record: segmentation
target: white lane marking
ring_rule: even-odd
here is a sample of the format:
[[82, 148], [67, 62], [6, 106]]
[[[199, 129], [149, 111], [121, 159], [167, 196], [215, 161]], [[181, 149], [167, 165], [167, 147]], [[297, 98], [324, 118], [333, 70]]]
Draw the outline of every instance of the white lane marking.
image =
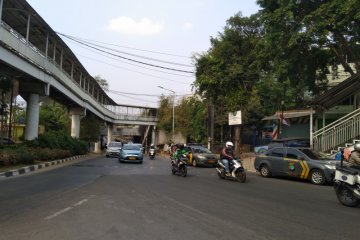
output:
[[84, 199], [76, 203], [69, 207], [67, 207], [57, 212], [55, 212], [55, 213], [44, 218], [46, 220], [50, 220], [65, 213], [69, 211], [75, 207], [77, 207], [83, 204], [89, 200], [90, 199]]

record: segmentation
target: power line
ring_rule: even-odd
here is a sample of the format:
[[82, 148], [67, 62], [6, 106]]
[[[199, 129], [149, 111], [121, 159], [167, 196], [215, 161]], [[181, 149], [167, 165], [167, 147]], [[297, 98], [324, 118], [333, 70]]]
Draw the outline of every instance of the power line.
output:
[[[180, 55], [168, 53], [161, 52], [155, 51], [147, 50], [136, 48], [124, 46], [115, 44], [109, 43], [93, 40], [82, 38], [74, 37], [76, 36], [67, 35], [67, 36], [84, 41], [93, 42], [95, 42], [108, 45], [113, 46], [124, 48], [140, 51], [154, 53], [164, 55], [172, 56], [176, 57], [185, 58], [191, 59], [191, 57]], [[58, 32], [56, 33], [61, 34], [63, 33], [58, 33]]]
[[[180, 83], [183, 84], [187, 85], [190, 83], [187, 83], [179, 81], [169, 79], [158, 76], [137, 71], [127, 68], [119, 66], [105, 62], [95, 59], [79, 54], [76, 55], [98, 62], [114, 67], [123, 69], [137, 73], [147, 76], [148, 76], [161, 79], [172, 82]], [[192, 77], [173, 73], [169, 73], [157, 70], [151, 69], [144, 67], [140, 66], [143, 68], [154, 71], [161, 72], [168, 74], [180, 76], [187, 77]], [[125, 62], [124, 63], [137, 66], [137, 65]], [[111, 59], [113, 59], [112, 58], [108, 56], [104, 56]], [[119, 61], [123, 62], [124, 61], [118, 60]]]
[[[115, 94], [123, 95], [123, 94], [127, 95], [142, 96], [155, 97], [159, 97], [163, 95], [164, 94], [156, 94], [158, 95], [154, 94], [147, 94], [139, 93], [125, 92], [113, 90], [109, 90], [107, 91]], [[192, 95], [189, 93], [185, 94], [177, 94], [174, 96], [179, 97], [188, 95]]]
[[107, 53], [107, 54], [115, 56], [120, 58], [125, 59], [129, 61], [136, 62], [141, 64], [150, 66], [160, 68], [169, 70], [174, 71], [182, 72], [187, 73], [194, 73], [196, 72], [172, 68], [162, 66], [148, 63], [136, 60], [121, 56], [117, 54], [111, 53], [103, 50], [96, 47], [90, 46], [87, 44], [71, 38], [67, 36], [60, 33], [57, 33], [69, 39], [77, 42], [80, 44], [87, 46], [87, 47], [95, 49], [101, 52]]
[[159, 59], [148, 57], [135, 54], [126, 52], [111, 48], [89, 42], [87, 41], [77, 39], [79, 38], [72, 37], [68, 35], [63, 34], [61, 35], [66, 36], [72, 40], [77, 40], [81, 42], [81, 41], [88, 44], [105, 49], [116, 52], [132, 56], [140, 58], [143, 58], [149, 60], [156, 61], [169, 64], [177, 65], [187, 67], [191, 67], [193, 68], [194, 66], [186, 64], [179, 63], [175, 62], [167, 61]]

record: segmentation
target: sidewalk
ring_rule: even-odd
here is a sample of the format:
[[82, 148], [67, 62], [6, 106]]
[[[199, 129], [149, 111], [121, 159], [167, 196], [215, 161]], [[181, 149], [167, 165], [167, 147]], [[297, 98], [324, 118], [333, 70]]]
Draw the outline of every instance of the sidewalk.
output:
[[84, 160], [91, 159], [91, 158], [99, 156], [99, 154], [86, 154], [88, 155], [83, 155], [73, 156], [68, 158], [51, 161], [47, 162], [43, 162], [41, 163], [28, 166], [19, 168], [17, 169], [1, 172], [1, 168], [0, 171], [0, 180], [4, 179], [8, 177], [16, 176], [28, 173], [35, 171], [44, 169], [45, 168], [53, 166], [70, 162], [77, 160]]

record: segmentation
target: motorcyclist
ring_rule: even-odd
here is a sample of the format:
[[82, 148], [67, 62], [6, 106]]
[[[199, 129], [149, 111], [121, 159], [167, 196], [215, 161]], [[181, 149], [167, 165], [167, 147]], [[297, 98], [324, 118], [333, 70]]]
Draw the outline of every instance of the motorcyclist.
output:
[[175, 150], [174, 157], [176, 166], [177, 166], [179, 161], [181, 157], [181, 156], [185, 154], [186, 156], [188, 153], [188, 151], [184, 148], [184, 144], [178, 144], [177, 147], [176, 152]]
[[154, 150], [154, 156], [155, 154], [155, 148], [154, 144], [151, 144], [149, 150], [149, 156], [152, 149]]
[[360, 143], [356, 143], [354, 146], [354, 151], [352, 152], [348, 161], [350, 165], [351, 166], [356, 168], [360, 168]]
[[234, 153], [232, 147], [233, 149], [233, 143], [229, 141], [227, 143], [226, 141], [225, 147], [221, 150], [220, 157], [221, 160], [225, 167], [226, 176], [231, 176], [229, 166], [229, 160], [233, 160], [234, 158]]

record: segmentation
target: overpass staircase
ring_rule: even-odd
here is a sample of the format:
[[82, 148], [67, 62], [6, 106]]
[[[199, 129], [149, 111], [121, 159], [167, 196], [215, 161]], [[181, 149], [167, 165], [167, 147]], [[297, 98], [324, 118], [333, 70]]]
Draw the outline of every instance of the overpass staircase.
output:
[[340, 148], [348, 147], [360, 141], [360, 124], [360, 107], [354, 111], [342, 117], [328, 125], [327, 125], [313, 133], [313, 148], [318, 151], [331, 153], [338, 152]]

